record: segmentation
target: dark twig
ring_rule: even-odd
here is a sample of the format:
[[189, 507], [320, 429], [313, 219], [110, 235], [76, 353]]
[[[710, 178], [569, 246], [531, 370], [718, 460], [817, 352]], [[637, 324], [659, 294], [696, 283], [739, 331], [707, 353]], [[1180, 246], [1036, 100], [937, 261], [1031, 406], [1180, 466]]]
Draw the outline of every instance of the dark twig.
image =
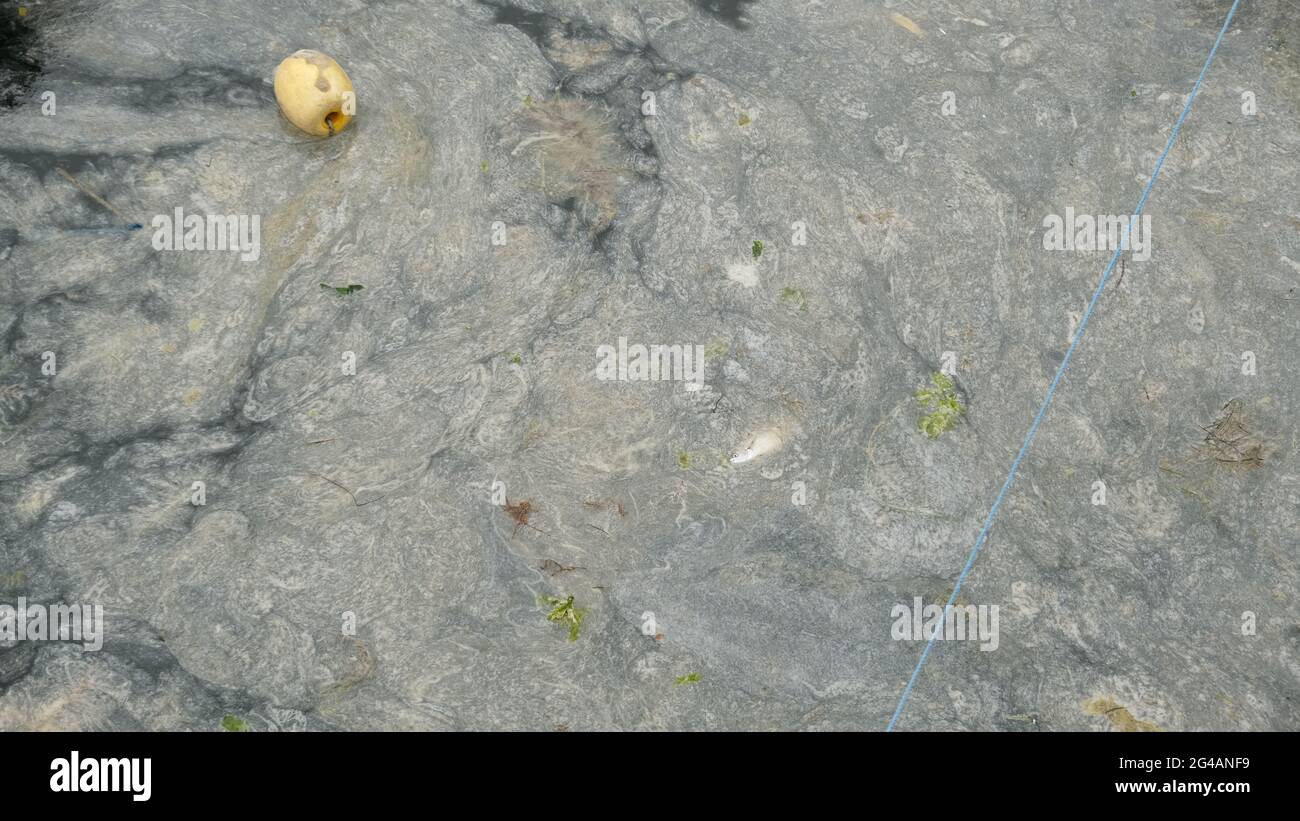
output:
[[133, 221], [103, 198], [84, 185], [66, 170], [60, 167], [55, 167], [57, 172], [95, 202], [111, 212], [133, 228], [141, 228], [140, 224]]
[[387, 494], [364, 502], [359, 502], [354, 492], [335, 480], [321, 474], [312, 472], [307, 474], [323, 480], [337, 487], [347, 493], [352, 499], [356, 507], [365, 506], [381, 499], [386, 498]]

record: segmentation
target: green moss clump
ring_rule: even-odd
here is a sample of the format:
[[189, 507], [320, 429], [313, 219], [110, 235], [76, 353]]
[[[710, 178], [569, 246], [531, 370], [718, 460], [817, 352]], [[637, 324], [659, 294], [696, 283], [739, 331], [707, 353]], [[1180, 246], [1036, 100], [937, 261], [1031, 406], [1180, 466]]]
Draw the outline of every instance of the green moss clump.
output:
[[691, 468], [692, 462], [691, 456], [688, 452], [682, 451], [677, 454], [677, 462], [680, 468], [684, 470]]
[[755, 261], [759, 260], [762, 255], [765, 246], [761, 240], [754, 240], [752, 246], [752, 256]]
[[724, 356], [730, 352], [730, 345], [728, 341], [724, 339], [714, 339], [707, 344], [704, 351], [705, 360], [715, 360]]
[[220, 722], [223, 729], [229, 732], [245, 732], [249, 731], [249, 726], [247, 722], [233, 715], [225, 715]]
[[579, 636], [580, 628], [588, 610], [574, 607], [574, 597], [570, 596], [563, 600], [555, 597], [545, 596], [541, 598], [543, 603], [553, 608], [547, 616], [548, 621], [568, 623], [569, 627], [568, 641], [576, 641]]
[[697, 672], [693, 672], [682, 676], [678, 676], [675, 681], [675, 686], [686, 684], [691, 684], [701, 682], [701, 675]]
[[337, 296], [347, 296], [353, 293], [363, 290], [364, 286], [357, 284], [351, 284], [344, 286], [332, 286], [325, 283], [319, 283], [322, 289], [334, 291]]
[[915, 395], [923, 413], [918, 422], [919, 430], [929, 438], [934, 439], [954, 427], [965, 412], [965, 408], [957, 398], [954, 383], [951, 378], [941, 372], [937, 372], [931, 375], [932, 387], [919, 389]]
[[792, 287], [784, 287], [781, 293], [781, 299], [786, 302], [797, 305], [799, 312], [805, 312], [808, 310], [808, 305], [805, 290]]

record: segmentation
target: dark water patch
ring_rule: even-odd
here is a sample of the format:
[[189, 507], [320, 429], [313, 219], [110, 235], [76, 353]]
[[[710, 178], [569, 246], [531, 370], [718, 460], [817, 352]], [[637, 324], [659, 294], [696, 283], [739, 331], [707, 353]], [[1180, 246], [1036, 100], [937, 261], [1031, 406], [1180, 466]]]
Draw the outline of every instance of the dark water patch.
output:
[[0, 108], [13, 108], [27, 95], [35, 78], [41, 74], [43, 68], [39, 53], [40, 38], [31, 16], [19, 16], [16, 9], [7, 3], [0, 11]]
[[0, 149], [0, 159], [14, 165], [27, 167], [45, 182], [51, 182], [46, 179], [49, 175], [57, 176], [57, 169], [62, 168], [75, 176], [87, 172], [94, 172], [102, 168], [111, 167], [116, 161], [143, 154], [135, 152], [120, 155], [101, 152], [49, 151], [40, 149], [9, 146]]
[[746, 16], [747, 6], [757, 0], [692, 0], [693, 4], [709, 15], [738, 30], [747, 30], [753, 26]]
[[189, 67], [176, 76], [167, 78], [129, 81], [135, 89], [130, 102], [135, 108], [145, 111], [157, 111], [183, 104], [227, 105], [241, 107], [262, 107], [275, 104], [274, 91], [257, 76], [221, 67]]
[[[606, 57], [597, 63], [620, 57], [648, 57], [649, 46], [633, 43], [608, 31], [542, 12], [534, 12], [509, 3], [496, 2], [492, 0], [477, 0], [478, 4], [493, 10], [492, 23], [512, 26], [525, 34], [535, 43], [550, 62], [564, 73], [569, 73], [574, 70], [565, 66], [563, 60], [558, 60], [554, 53], [561, 40], [570, 40], [579, 45], [607, 47]], [[655, 59], [663, 60], [655, 54]]]
[[531, 11], [509, 3], [499, 3], [488, 0], [477, 0], [478, 3], [493, 10], [493, 23], [513, 26], [528, 36], [545, 52], [550, 46], [548, 39], [553, 33], [567, 38], [579, 37], [591, 37], [595, 39], [606, 39], [600, 33], [544, 13]]
[[543, 45], [548, 31], [548, 17], [543, 13], [529, 11], [516, 6], [505, 4], [500, 5], [479, 0], [480, 4], [492, 8], [494, 12], [493, 23], [511, 25], [524, 33], [541, 46]]
[[[82, 174], [101, 175], [110, 177], [121, 176], [112, 172], [120, 166], [146, 162], [183, 161], [214, 140], [203, 139], [146, 149], [118, 153], [65, 151], [53, 151], [13, 146], [0, 148], [0, 174], [7, 175], [14, 173], [13, 169], [5, 167], [5, 163], [28, 168], [45, 184], [67, 184], [57, 170], [61, 169], [80, 179]], [[100, 196], [112, 201], [112, 191], [96, 190]]]
[[22, 641], [9, 648], [0, 648], [0, 695], [3, 695], [8, 687], [28, 675], [33, 668], [37, 654], [37, 643], [33, 641]]

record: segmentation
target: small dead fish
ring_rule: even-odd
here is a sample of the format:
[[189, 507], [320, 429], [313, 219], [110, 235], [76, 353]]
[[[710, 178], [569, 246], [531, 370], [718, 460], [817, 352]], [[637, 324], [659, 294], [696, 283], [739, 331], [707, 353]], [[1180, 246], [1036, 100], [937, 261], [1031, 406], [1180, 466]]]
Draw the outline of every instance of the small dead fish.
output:
[[903, 28], [918, 37], [925, 38], [925, 31], [911, 19], [901, 14], [892, 11], [888, 16], [891, 22]]
[[765, 430], [755, 435], [746, 446], [732, 454], [729, 461], [733, 464], [739, 464], [748, 462], [758, 457], [779, 450], [784, 443], [778, 430]]

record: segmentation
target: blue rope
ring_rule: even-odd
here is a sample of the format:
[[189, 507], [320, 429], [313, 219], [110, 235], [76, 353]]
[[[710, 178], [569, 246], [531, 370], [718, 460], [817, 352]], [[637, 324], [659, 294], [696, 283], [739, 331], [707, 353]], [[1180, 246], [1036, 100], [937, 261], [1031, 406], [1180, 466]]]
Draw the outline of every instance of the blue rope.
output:
[[[1074, 352], [1081, 340], [1093, 311], [1122, 252], [1126, 248], [1133, 223], [1142, 213], [1155, 182], [1189, 112], [1226, 32], [1242, 0], [1235, 0], [1208, 56], [1193, 89], [1178, 118], [1133, 214], [1128, 220], [1123, 234], [1081, 319], [1072, 341], [1053, 379], [1023, 443], [999, 492], [955, 585], [944, 610], [945, 621], [978, 555], [1023, 459], [1031, 445], [1038, 429]], [[886, 731], [893, 732], [910, 698], [913, 689], [938, 635], [937, 629], [927, 642], [920, 658], [902, 693]]]

